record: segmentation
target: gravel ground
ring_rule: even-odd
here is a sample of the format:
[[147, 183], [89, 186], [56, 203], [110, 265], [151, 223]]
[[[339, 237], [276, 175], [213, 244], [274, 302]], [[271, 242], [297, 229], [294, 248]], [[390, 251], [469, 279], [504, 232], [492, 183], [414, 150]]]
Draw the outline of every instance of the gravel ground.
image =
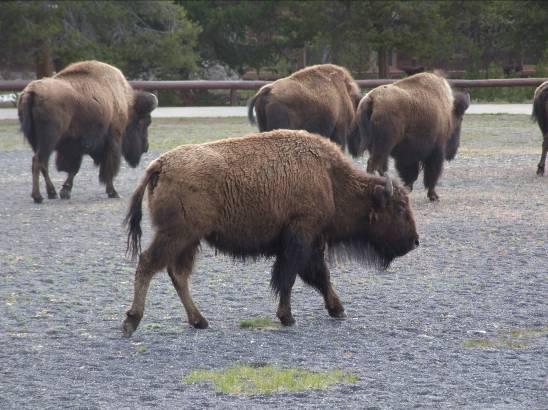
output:
[[[138, 170], [123, 167], [115, 183], [122, 200], [107, 200], [90, 159], [85, 160], [69, 201], [47, 200], [40, 206], [31, 201], [30, 148], [23, 146], [14, 123], [0, 122], [0, 160], [0, 408], [231, 408], [476, 408], [547, 409], [548, 273], [548, 179], [535, 176], [541, 142], [539, 129], [524, 115], [478, 115], [465, 118], [461, 149], [455, 161], [447, 165], [439, 187], [440, 203], [428, 203], [425, 191], [419, 183], [411, 196], [421, 241], [420, 248], [395, 261], [386, 272], [348, 263], [332, 265], [333, 281], [349, 315], [346, 321], [331, 320], [324, 309], [321, 297], [298, 280], [293, 293], [293, 312], [298, 323], [293, 328], [271, 331], [241, 330], [239, 320], [259, 317], [275, 318], [276, 304], [268, 289], [271, 260], [242, 263], [225, 258], [204, 245], [194, 273], [193, 296], [211, 326], [206, 330], [189, 329], [184, 312], [166, 273], [159, 273], [151, 283], [144, 320], [131, 339], [122, 338], [120, 326], [131, 300], [135, 264], [124, 258], [126, 236], [121, 224], [130, 196], [146, 164], [162, 152], [159, 148], [147, 154]], [[193, 369], [219, 369], [237, 363], [265, 363], [314, 369], [340, 369], [358, 376], [358, 383], [336, 386], [324, 391], [246, 397], [216, 393], [209, 384], [185, 385], [181, 379]], [[194, 124], [173, 122], [153, 127], [151, 140], [161, 140], [170, 124], [182, 135]], [[214, 133], [224, 123], [198, 120]], [[56, 187], [60, 187], [65, 175], [51, 172]], [[151, 235], [147, 219], [144, 224], [145, 244]], [[242, 122], [242, 133], [250, 130], [241, 118]]]

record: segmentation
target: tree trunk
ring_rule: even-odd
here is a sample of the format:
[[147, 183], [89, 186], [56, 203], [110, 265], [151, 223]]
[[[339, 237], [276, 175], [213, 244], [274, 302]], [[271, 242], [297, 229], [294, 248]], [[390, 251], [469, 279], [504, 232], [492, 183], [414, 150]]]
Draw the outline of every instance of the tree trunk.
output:
[[53, 66], [53, 62], [47, 45], [42, 45], [39, 50], [35, 58], [35, 62], [36, 78], [39, 79], [45, 77], [51, 77], [54, 71]]
[[387, 52], [388, 52], [386, 47], [380, 47], [378, 50], [378, 58], [377, 62], [378, 64], [379, 78], [383, 79], [388, 78], [388, 56]]

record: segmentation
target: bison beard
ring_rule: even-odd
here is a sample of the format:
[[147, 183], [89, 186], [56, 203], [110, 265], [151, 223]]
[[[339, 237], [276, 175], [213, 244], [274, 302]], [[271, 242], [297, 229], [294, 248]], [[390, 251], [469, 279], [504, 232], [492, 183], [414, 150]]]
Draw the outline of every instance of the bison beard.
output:
[[369, 175], [355, 167], [336, 145], [323, 138], [303, 131], [278, 130], [199, 145], [185, 145], [164, 154], [149, 165], [145, 177], [134, 192], [126, 219], [128, 230], [128, 250], [134, 257], [140, 252], [142, 203], [146, 190], [152, 225], [155, 231], [151, 244], [140, 256], [135, 275], [134, 299], [123, 325], [124, 334], [129, 337], [136, 329], [144, 313], [145, 300], [150, 281], [155, 273], [166, 268], [186, 311], [189, 323], [198, 328], [208, 327], [208, 323], [194, 304], [190, 292], [190, 277], [200, 242], [204, 240], [216, 249], [240, 259], [275, 256], [271, 279], [272, 292], [279, 298], [277, 315], [283, 325], [294, 324], [290, 301], [291, 290], [297, 276], [320, 293], [330, 316], [340, 318], [345, 316], [344, 309], [331, 283], [325, 254], [349, 257], [368, 264], [387, 267], [395, 257], [403, 255], [418, 246], [418, 238], [406, 191], [388, 179]]

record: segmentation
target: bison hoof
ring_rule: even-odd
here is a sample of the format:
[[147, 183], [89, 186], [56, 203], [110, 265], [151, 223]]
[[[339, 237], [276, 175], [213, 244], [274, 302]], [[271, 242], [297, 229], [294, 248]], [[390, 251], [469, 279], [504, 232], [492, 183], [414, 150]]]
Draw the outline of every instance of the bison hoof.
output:
[[67, 200], [65, 199], [70, 199], [71, 195], [70, 191], [66, 189], [62, 189], [59, 194], [61, 199]]
[[292, 326], [295, 324], [295, 320], [292, 315], [286, 315], [288, 316], [283, 316], [279, 318], [282, 325], [285, 326]]
[[123, 323], [122, 329], [124, 337], [130, 337], [137, 328], [141, 320], [141, 316], [136, 315], [131, 313], [129, 310], [126, 314], [127, 317]]
[[197, 321], [192, 323], [192, 326], [197, 329], [205, 329], [209, 327], [208, 322], [205, 318], [201, 318]]
[[329, 316], [335, 319], [345, 319], [347, 318], [347, 314], [345, 313], [344, 309], [340, 308], [341, 309], [336, 309], [328, 310]]
[[542, 176], [544, 175], [545, 170], [544, 166], [538, 166], [537, 173], [537, 175]]
[[48, 192], [48, 198], [51, 199], [55, 199], [57, 198], [57, 194], [54, 190], [53, 192]]
[[43, 197], [41, 196], [32, 196], [33, 199], [35, 203], [39, 204], [43, 202]]
[[434, 192], [432, 193], [428, 193], [428, 195], [427, 195], [430, 201], [435, 202], [435, 201], [439, 201], [439, 196]]
[[136, 329], [136, 326], [128, 319], [126, 319], [123, 324], [122, 329], [124, 337], [131, 337], [131, 336]]
[[115, 191], [111, 191], [113, 192], [108, 192], [107, 194], [109, 198], [120, 198], [119, 194]]

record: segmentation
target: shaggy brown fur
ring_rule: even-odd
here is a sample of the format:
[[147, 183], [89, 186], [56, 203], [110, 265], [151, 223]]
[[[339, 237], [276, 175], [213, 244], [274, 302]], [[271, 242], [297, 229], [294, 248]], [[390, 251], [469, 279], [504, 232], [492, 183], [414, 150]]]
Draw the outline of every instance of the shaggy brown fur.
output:
[[367, 167], [368, 172], [379, 171], [382, 175], [387, 169], [388, 159], [390, 155], [394, 158], [396, 167], [406, 186], [411, 190], [421, 168], [424, 167], [424, 183], [428, 191], [428, 198], [433, 201], [438, 199], [435, 186], [441, 174], [444, 160], [452, 160], [456, 155], [460, 141], [460, 132], [463, 115], [469, 105], [469, 95], [453, 92], [445, 79], [433, 73], [421, 73], [398, 81], [392, 84], [379, 87], [366, 94], [358, 106], [357, 115], [360, 132], [360, 139], [353, 139], [349, 145], [352, 155], [359, 156], [367, 149], [370, 154]]
[[294, 324], [290, 303], [291, 289], [297, 275], [322, 294], [329, 314], [334, 317], [344, 317], [344, 309], [332, 286], [324, 255], [327, 245], [331, 251], [343, 251], [356, 258], [386, 266], [396, 257], [406, 254], [419, 244], [412, 213], [405, 190], [392, 184], [390, 180], [369, 175], [355, 167], [334, 143], [304, 131], [278, 130], [270, 132], [199, 145], [185, 145], [163, 154], [148, 166], [145, 177], [134, 193], [126, 220], [128, 227], [128, 248], [134, 256], [139, 252], [141, 233], [141, 205], [146, 189], [151, 219], [155, 232], [151, 245], [141, 254], [136, 272], [134, 300], [123, 326], [125, 335], [130, 335], [137, 327], [143, 315], [145, 299], [150, 280], [155, 272], [166, 268], [186, 310], [189, 322], [197, 328], [207, 327], [207, 322], [193, 303], [189, 289], [189, 278], [198, 246], [203, 239], [218, 250], [240, 258], [266, 256], [275, 256], [271, 284], [274, 291], [280, 297], [277, 315], [285, 326]]
[[259, 131], [267, 131], [278, 129], [301, 129], [322, 135], [330, 139], [345, 149], [348, 137], [353, 132], [358, 132], [355, 122], [355, 112], [361, 96], [359, 87], [345, 68], [330, 64], [323, 64], [305, 68], [294, 73], [288, 77], [280, 79], [261, 88], [251, 100], [248, 106], [248, 115], [250, 122], [254, 125], [253, 108], [256, 109]]
[[36, 203], [42, 202], [39, 186], [39, 173], [43, 173], [49, 198], [55, 198], [57, 194], [48, 174], [48, 161], [52, 152], [57, 150], [56, 165], [58, 170], [67, 172], [68, 176], [60, 193], [61, 198], [68, 199], [73, 185], [73, 179], [80, 167], [83, 155], [87, 154], [92, 157], [96, 165], [100, 165], [99, 180], [106, 185], [106, 191], [109, 197], [119, 197], [113, 186], [113, 179], [119, 170], [122, 153], [129, 164], [134, 167], [138, 164], [141, 156], [148, 148], [147, 130], [151, 120], [150, 113], [157, 105], [157, 99], [153, 94], [134, 91], [126, 80], [120, 70], [107, 64], [95, 61], [86, 61], [70, 65], [53, 77], [31, 82], [23, 91], [18, 101], [18, 113], [22, 131], [35, 153], [32, 164], [33, 186], [32, 197]]
[[545, 172], [545, 165], [548, 148], [548, 80], [539, 86], [535, 91], [534, 96], [532, 117], [538, 124], [543, 136], [543, 140], [541, 158], [537, 167], [537, 175], [542, 176]]

